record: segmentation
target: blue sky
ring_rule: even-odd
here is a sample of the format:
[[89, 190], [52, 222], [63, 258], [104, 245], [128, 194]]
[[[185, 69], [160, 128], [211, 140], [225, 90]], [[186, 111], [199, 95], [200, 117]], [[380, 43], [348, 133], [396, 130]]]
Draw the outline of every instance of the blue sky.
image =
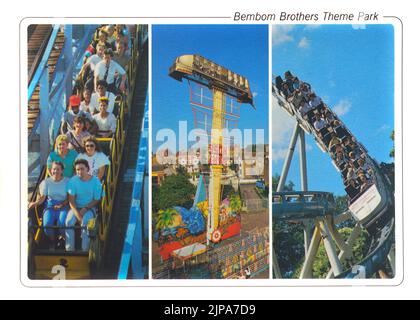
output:
[[[273, 75], [283, 75], [285, 71], [289, 70], [301, 79], [311, 84], [313, 89], [339, 116], [356, 137], [368, 150], [370, 155], [378, 161], [390, 162], [389, 153], [392, 147], [390, 135], [394, 127], [394, 33], [392, 25], [319, 25], [315, 26], [295, 25], [273, 26], [273, 53], [272, 57]], [[312, 137], [307, 135], [308, 184], [311, 190], [329, 191], [341, 195], [345, 193], [339, 174], [332, 165], [330, 158], [319, 150]], [[294, 125], [292, 119], [273, 103], [273, 174], [280, 174]], [[300, 187], [298, 154], [296, 152], [288, 178]]]
[[153, 118], [153, 152], [157, 149], [161, 143], [156, 143], [155, 139], [157, 131], [163, 128], [170, 128], [177, 132], [179, 120], [187, 120], [189, 130], [194, 129], [194, 117], [189, 102], [189, 93], [188, 84], [185, 80], [181, 83], [168, 76], [168, 72], [176, 57], [186, 54], [199, 54], [231, 70], [248, 78], [257, 110], [256, 112], [250, 105], [242, 105], [238, 128], [265, 129], [265, 139], [268, 144], [268, 104], [269, 100], [268, 67], [268, 27], [263, 25], [154, 25], [152, 31], [152, 78], [153, 86], [152, 90]]

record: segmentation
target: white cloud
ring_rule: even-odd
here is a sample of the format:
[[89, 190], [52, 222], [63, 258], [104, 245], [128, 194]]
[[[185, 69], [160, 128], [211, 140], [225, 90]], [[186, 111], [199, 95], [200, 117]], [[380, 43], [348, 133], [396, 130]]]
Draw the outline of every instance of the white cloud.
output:
[[304, 30], [308, 30], [309, 31], [317, 29], [321, 27], [321, 25], [319, 24], [309, 24], [311, 25], [306, 25], [304, 29]]
[[365, 30], [366, 28], [366, 24], [352, 24], [352, 28], [355, 30]]
[[272, 142], [273, 146], [272, 155], [273, 161], [277, 161], [281, 160], [285, 158], [287, 154], [288, 148], [295, 124], [294, 119], [290, 116], [278, 105], [277, 101], [273, 97], [272, 110]]
[[254, 98], [258, 96], [258, 92], [253, 92], [252, 95]]
[[305, 49], [309, 48], [310, 44], [310, 43], [307, 37], [303, 37], [299, 42], [298, 47], [304, 49]]
[[293, 25], [278, 25], [273, 27], [272, 32], [272, 37], [273, 45], [280, 45], [280, 44], [293, 41], [293, 38], [291, 34], [290, 34], [294, 27]]
[[379, 134], [383, 132], [390, 131], [391, 127], [391, 126], [387, 124], [383, 124], [380, 128], [379, 127], [376, 133]]
[[348, 113], [350, 110], [352, 106], [351, 102], [347, 99], [341, 99], [338, 104], [333, 107], [332, 109], [337, 115], [338, 116], [342, 116]]

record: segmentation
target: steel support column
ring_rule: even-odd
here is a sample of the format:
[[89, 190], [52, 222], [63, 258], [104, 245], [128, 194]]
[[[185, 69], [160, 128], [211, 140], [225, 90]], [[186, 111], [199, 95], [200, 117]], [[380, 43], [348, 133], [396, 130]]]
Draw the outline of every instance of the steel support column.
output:
[[[71, 69], [74, 64], [74, 61], [72, 49], [73, 45], [73, 27], [71, 24], [67, 24], [65, 25], [64, 26], [64, 34], [65, 40], [63, 50], [64, 63], [65, 67], [64, 70], [66, 70], [70, 67]], [[72, 78], [71, 76], [67, 78], [67, 80], [65, 84], [65, 99], [66, 103], [67, 103], [72, 93]]]
[[292, 160], [295, 148], [298, 136], [301, 129], [298, 123], [297, 122], [290, 143], [289, 148], [283, 167], [279, 183], [277, 187], [277, 192], [280, 192], [284, 190], [284, 188], [289, 170], [290, 169], [290, 165]]
[[49, 154], [51, 149], [50, 143], [49, 126], [50, 111], [49, 96], [49, 68], [47, 64], [42, 73], [39, 83], [39, 95], [40, 123], [39, 127], [40, 137], [40, 162], [41, 166], [45, 165]]

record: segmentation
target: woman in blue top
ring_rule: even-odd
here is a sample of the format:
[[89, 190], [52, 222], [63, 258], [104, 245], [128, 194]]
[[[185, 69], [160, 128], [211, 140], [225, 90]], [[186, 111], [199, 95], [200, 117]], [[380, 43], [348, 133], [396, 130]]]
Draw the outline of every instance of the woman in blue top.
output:
[[69, 140], [67, 136], [63, 134], [58, 136], [56, 140], [56, 144], [55, 151], [51, 152], [48, 158], [47, 162], [47, 166], [49, 170], [50, 175], [52, 175], [51, 170], [53, 160], [54, 161], [61, 162], [64, 167], [63, 176], [71, 178], [74, 172], [73, 164], [78, 154], [75, 150], [69, 148]]
[[[65, 227], [66, 218], [69, 208], [67, 193], [69, 178], [63, 176], [64, 165], [60, 162], [53, 161], [51, 169], [51, 177], [46, 178], [40, 185], [40, 196], [38, 200], [29, 204], [29, 209], [32, 209], [42, 204], [47, 198], [47, 204], [43, 216], [43, 222], [44, 232], [51, 242], [51, 248], [54, 248], [56, 237], [56, 233], [53, 227], [56, 226], [61, 227]], [[59, 234], [59, 240], [64, 239], [65, 231], [60, 229]]]

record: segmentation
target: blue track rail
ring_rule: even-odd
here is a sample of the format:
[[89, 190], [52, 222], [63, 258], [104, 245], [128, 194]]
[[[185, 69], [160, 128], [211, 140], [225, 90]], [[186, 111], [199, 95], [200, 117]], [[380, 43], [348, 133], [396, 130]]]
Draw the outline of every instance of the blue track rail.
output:
[[43, 72], [47, 64], [56, 39], [59, 32], [60, 26], [61, 25], [54, 25], [53, 30], [42, 58], [32, 79], [32, 80], [29, 85], [28, 90], [28, 101], [30, 100], [41, 78]]
[[143, 225], [143, 216], [148, 213], [147, 196], [147, 183], [149, 143], [149, 113], [148, 98], [146, 98], [145, 109], [141, 137], [139, 141], [139, 149], [136, 168], [136, 172], [132, 195], [132, 200], [129, 219], [122, 253], [120, 263], [118, 275], [118, 280], [127, 279], [131, 265], [132, 274], [134, 279], [143, 279], [145, 275], [142, 252], [143, 246], [144, 234], [148, 227]]

